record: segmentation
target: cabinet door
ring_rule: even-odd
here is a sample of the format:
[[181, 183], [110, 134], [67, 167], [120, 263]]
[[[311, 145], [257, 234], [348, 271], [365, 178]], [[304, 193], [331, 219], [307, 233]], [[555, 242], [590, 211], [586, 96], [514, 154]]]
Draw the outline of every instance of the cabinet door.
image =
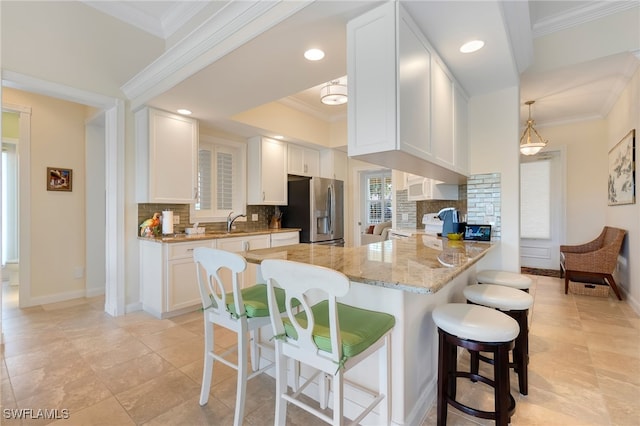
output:
[[347, 27], [347, 52], [348, 94], [349, 98], [348, 109], [348, 156], [356, 156], [393, 150], [397, 149], [396, 138], [397, 133], [396, 110], [397, 101], [396, 90], [396, 41], [395, 20], [396, 6], [394, 1], [387, 3], [348, 22]]
[[168, 203], [192, 203], [195, 199], [197, 166], [198, 124], [196, 120], [163, 111], [148, 108], [148, 125], [147, 140], [136, 141], [139, 143], [148, 143], [147, 193], [145, 198], [147, 202]]
[[424, 38], [402, 8], [398, 25], [399, 39], [398, 71], [400, 136], [400, 149], [425, 160], [431, 159], [432, 149], [432, 143], [430, 139], [431, 113], [433, 107], [430, 102], [431, 98], [431, 85], [430, 80], [431, 72], [432, 54]]
[[287, 148], [285, 143], [271, 139], [258, 137], [250, 139], [248, 146], [248, 186], [247, 203], [257, 205], [287, 205]]
[[331, 149], [324, 149], [320, 151], [320, 165], [319, 176], [331, 179], [337, 179], [346, 182], [348, 173], [348, 165], [347, 154], [344, 152]]
[[434, 158], [442, 164], [450, 168], [454, 168], [454, 148], [453, 107], [454, 102], [453, 95], [453, 82], [445, 70], [442, 64], [438, 60], [434, 60], [432, 70], [432, 90], [433, 94], [432, 117], [432, 131], [431, 135], [432, 143], [432, 151]]
[[198, 287], [196, 266], [192, 259], [185, 258], [183, 259], [173, 260], [168, 262], [168, 282], [166, 304], [167, 302], [166, 311], [169, 312], [201, 304], [202, 303]]
[[468, 174], [467, 130], [468, 122], [468, 104], [467, 99], [461, 89], [456, 85], [454, 85], [454, 147], [455, 153], [454, 162], [456, 170], [463, 174]]
[[288, 144], [288, 173], [291, 174], [305, 176], [319, 176], [319, 151], [294, 144]]

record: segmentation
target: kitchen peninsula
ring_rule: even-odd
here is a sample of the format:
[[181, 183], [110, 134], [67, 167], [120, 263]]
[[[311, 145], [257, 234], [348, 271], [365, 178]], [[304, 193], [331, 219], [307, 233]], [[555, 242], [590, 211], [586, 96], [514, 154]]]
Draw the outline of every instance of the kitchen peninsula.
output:
[[[306, 244], [298, 244], [274, 248], [253, 250], [242, 253], [248, 262], [258, 264], [264, 259], [275, 258], [291, 260], [330, 268], [344, 273], [351, 281], [350, 292], [341, 302], [365, 308], [389, 313], [395, 316], [396, 324], [392, 333], [392, 424], [419, 424], [436, 398], [437, 372], [437, 330], [431, 318], [431, 311], [438, 305], [455, 301], [463, 301], [462, 289], [474, 281], [476, 265], [492, 247], [493, 243], [462, 241], [451, 241], [426, 235], [417, 235], [410, 238], [390, 240], [358, 247], [341, 247]], [[377, 388], [377, 377], [368, 373], [376, 368], [377, 354], [350, 372], [349, 379], [369, 388]], [[359, 401], [360, 395], [353, 389], [346, 387], [345, 413], [349, 416], [350, 408], [354, 411], [354, 401]], [[376, 424], [376, 419], [369, 417], [364, 424]]]

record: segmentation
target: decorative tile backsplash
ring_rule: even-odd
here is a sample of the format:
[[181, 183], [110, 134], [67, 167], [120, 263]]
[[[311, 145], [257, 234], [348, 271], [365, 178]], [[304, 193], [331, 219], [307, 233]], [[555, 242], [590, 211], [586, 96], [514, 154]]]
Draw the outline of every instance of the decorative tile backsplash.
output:
[[[138, 225], [147, 219], [152, 217], [155, 212], [162, 213], [163, 210], [172, 210], [175, 216], [180, 216], [180, 223], [174, 226], [174, 233], [183, 233], [187, 227], [192, 226], [193, 222], [190, 218], [190, 208], [189, 204], [138, 204]], [[234, 224], [238, 230], [246, 230], [251, 231], [264, 229], [268, 228], [269, 221], [275, 212], [275, 206], [249, 205], [246, 207], [247, 221], [236, 221]], [[199, 226], [205, 227], [205, 232], [226, 230], [226, 222], [222, 222], [200, 222]], [[258, 221], [251, 221], [253, 213], [258, 215]]]

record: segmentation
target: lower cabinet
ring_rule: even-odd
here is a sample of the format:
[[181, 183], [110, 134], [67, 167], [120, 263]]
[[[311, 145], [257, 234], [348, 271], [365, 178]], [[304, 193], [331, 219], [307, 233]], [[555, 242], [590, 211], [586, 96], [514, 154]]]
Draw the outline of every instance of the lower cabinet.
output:
[[[200, 247], [209, 247], [242, 254], [244, 251], [298, 243], [299, 239], [299, 231], [268, 234], [246, 235], [235, 237], [171, 243], [163, 243], [155, 241], [139, 240], [141, 297], [143, 310], [159, 318], [166, 318], [198, 309], [202, 306], [197, 279], [197, 272], [193, 259], [193, 249]], [[247, 263], [247, 269], [239, 276], [241, 288], [250, 286], [262, 281], [256, 264]], [[231, 275], [223, 272], [221, 276], [226, 293], [232, 289]]]
[[198, 247], [207, 247], [216, 248], [216, 239], [195, 242], [175, 243], [169, 244], [140, 240], [140, 276], [143, 310], [159, 318], [165, 318], [200, 308], [202, 304], [198, 287], [196, 269], [193, 259], [193, 250]]
[[[217, 248], [219, 249], [238, 253], [249, 250], [265, 248], [269, 248], [271, 245], [270, 234], [266, 234], [262, 235], [246, 236], [217, 239]], [[258, 283], [257, 265], [252, 263], [247, 263], [247, 268], [244, 273], [241, 274], [239, 280], [242, 288], [251, 286]], [[231, 291], [231, 283], [230, 278], [223, 275], [221, 278], [224, 282], [226, 291]]]

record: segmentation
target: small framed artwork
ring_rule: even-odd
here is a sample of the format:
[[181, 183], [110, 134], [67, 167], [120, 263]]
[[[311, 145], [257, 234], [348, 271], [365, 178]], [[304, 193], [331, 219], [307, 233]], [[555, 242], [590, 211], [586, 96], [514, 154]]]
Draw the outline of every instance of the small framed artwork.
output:
[[631, 204], [635, 204], [635, 129], [633, 129], [627, 134], [609, 151], [608, 160], [608, 205], [613, 206], [618, 205]]
[[47, 167], [47, 191], [72, 191], [72, 169], [61, 168], [55, 167]]

